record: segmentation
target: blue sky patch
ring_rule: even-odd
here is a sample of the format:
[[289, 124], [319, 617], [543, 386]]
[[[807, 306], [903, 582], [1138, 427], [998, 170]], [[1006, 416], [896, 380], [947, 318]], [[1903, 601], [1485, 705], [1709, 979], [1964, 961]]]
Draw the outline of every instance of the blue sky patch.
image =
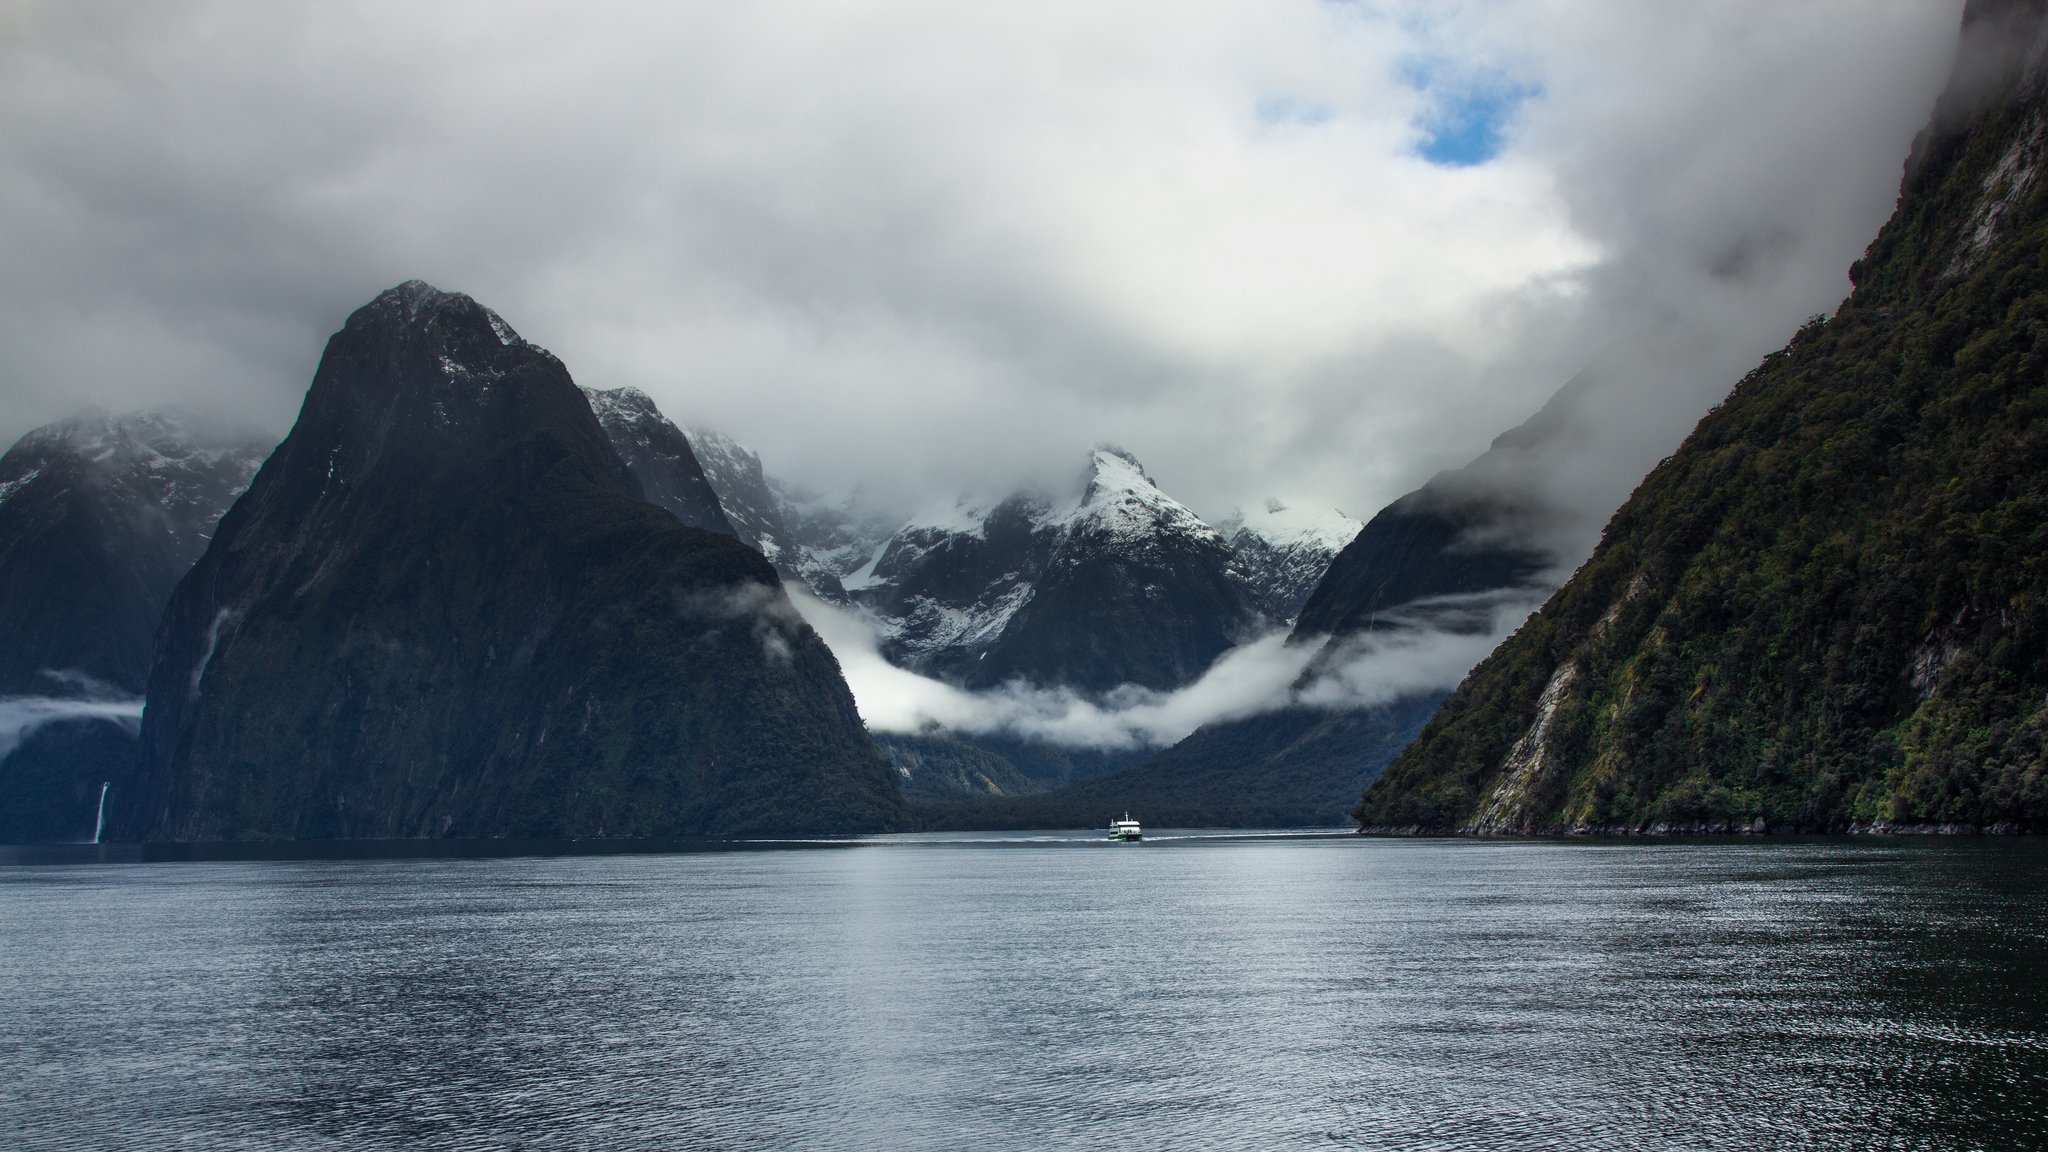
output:
[[1486, 163], [1501, 151], [1509, 123], [1525, 102], [1541, 95], [1541, 86], [1518, 82], [1503, 73], [1477, 76], [1448, 76], [1424, 63], [1415, 63], [1404, 69], [1403, 80], [1428, 98], [1428, 104], [1416, 123], [1423, 135], [1415, 151], [1429, 162], [1448, 167], [1469, 167]]

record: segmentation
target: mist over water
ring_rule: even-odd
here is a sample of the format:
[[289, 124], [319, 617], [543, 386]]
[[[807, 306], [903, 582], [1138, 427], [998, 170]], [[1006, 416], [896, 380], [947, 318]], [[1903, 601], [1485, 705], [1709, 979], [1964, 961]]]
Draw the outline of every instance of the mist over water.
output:
[[1112, 847], [1087, 837], [899, 837], [854, 848], [628, 856], [0, 866], [0, 1123], [15, 1148], [195, 1146], [213, 1148], [1340, 1148], [1803, 1149], [2042, 1147], [2048, 1115], [2047, 850], [2032, 841], [1588, 844], [1188, 838]]

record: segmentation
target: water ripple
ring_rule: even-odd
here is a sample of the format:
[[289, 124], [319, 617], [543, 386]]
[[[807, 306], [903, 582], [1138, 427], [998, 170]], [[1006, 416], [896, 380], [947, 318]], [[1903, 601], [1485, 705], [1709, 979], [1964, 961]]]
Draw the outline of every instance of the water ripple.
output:
[[15, 1149], [184, 1146], [222, 1149], [953, 1148], [1760, 1149], [2048, 1148], [2048, 852], [2036, 843], [1625, 845], [1200, 838], [1115, 848], [1051, 838], [915, 837], [833, 852], [791, 850], [555, 858], [339, 860], [0, 867], [0, 1132]]

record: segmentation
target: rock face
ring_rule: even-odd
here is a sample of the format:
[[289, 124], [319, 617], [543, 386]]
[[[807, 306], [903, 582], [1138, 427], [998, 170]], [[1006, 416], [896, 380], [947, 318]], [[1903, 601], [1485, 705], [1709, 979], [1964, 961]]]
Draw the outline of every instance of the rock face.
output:
[[143, 412], [114, 418], [94, 411], [28, 433], [0, 461], [0, 609], [8, 641], [0, 651], [0, 696], [46, 692], [51, 686], [45, 671], [74, 672], [136, 694], [146, 681], [157, 622], [173, 587], [203, 552], [219, 516], [248, 484], [269, 448], [251, 438], [210, 434], [189, 417]]
[[269, 447], [251, 438], [208, 430], [192, 417], [146, 412], [115, 417], [93, 411], [31, 432], [0, 458], [0, 636], [0, 833], [0, 842], [88, 839], [93, 832], [102, 784], [128, 787], [137, 757], [135, 731], [157, 626], [174, 586], [205, 548], [219, 516], [247, 485]]
[[142, 776], [119, 814], [122, 834], [157, 839], [473, 836], [662, 836], [875, 828], [898, 818], [901, 794], [865, 734], [830, 652], [791, 612], [772, 568], [733, 537], [690, 527], [647, 501], [562, 365], [472, 300], [411, 281], [358, 310], [330, 341], [294, 428], [231, 511], [168, 605], [148, 684]]
[[728, 535], [737, 535], [682, 430], [667, 419], [649, 396], [636, 388], [624, 387], [606, 390], [582, 390], [610, 442], [649, 501], [665, 509], [687, 526]]
[[1249, 512], [1241, 511], [1216, 526], [1238, 558], [1238, 566], [1259, 599], [1262, 611], [1273, 620], [1294, 622], [1338, 555], [1355, 539], [1364, 525], [1335, 510], [1320, 511], [1292, 508], [1271, 498], [1262, 507]]
[[1237, 558], [1219, 533], [1157, 487], [1134, 458], [1116, 448], [1094, 450], [1078, 494], [1062, 500], [1021, 494], [991, 505], [963, 501], [940, 515], [915, 518], [896, 532], [868, 566], [844, 579], [849, 596], [881, 619], [889, 631], [883, 651], [893, 662], [979, 690], [1014, 681], [1102, 694], [1127, 683], [1150, 689], [1175, 689], [1196, 679], [1223, 651], [1271, 626]]
[[847, 598], [840, 579], [866, 564], [897, 521], [862, 507], [857, 499], [834, 501], [794, 491], [766, 473], [758, 455], [720, 432], [698, 427], [687, 433], [725, 514], [739, 537], [770, 560], [787, 580], [800, 581], [823, 599], [843, 603]]
[[1361, 802], [1357, 819], [1369, 827], [1467, 831], [1815, 829], [1915, 826], [2048, 830], [2048, 452], [2048, 193], [2038, 176], [2048, 162], [2048, 20], [2040, 3], [1970, 3], [1955, 78], [1909, 158], [1897, 211], [1851, 274], [1855, 290], [1831, 319], [1816, 319], [1739, 384], [1615, 515], [1594, 555], [1521, 631], [1478, 667]]

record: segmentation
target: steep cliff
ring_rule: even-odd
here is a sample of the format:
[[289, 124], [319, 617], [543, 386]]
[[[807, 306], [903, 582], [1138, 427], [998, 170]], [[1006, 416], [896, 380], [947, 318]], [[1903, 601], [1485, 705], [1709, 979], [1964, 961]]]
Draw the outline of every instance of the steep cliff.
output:
[[1896, 213], [1851, 273], [1855, 289], [1831, 319], [1816, 318], [1739, 384], [1615, 514], [1592, 558], [1524, 628], [1477, 668], [1356, 809], [1366, 827], [1469, 831], [1800, 829], [1911, 826], [2048, 830], [2048, 245], [2048, 193], [2038, 175], [2048, 157], [2047, 35], [2041, 3], [1970, 3], [1954, 79], [1908, 161]]
[[142, 777], [120, 806], [119, 830], [127, 836], [178, 839], [470, 836], [671, 836], [875, 828], [898, 818], [901, 794], [867, 737], [830, 652], [793, 613], [769, 564], [730, 536], [689, 527], [646, 500], [561, 363], [472, 300], [413, 281], [378, 296], [330, 340], [294, 428], [228, 515], [169, 603], [148, 684]]

